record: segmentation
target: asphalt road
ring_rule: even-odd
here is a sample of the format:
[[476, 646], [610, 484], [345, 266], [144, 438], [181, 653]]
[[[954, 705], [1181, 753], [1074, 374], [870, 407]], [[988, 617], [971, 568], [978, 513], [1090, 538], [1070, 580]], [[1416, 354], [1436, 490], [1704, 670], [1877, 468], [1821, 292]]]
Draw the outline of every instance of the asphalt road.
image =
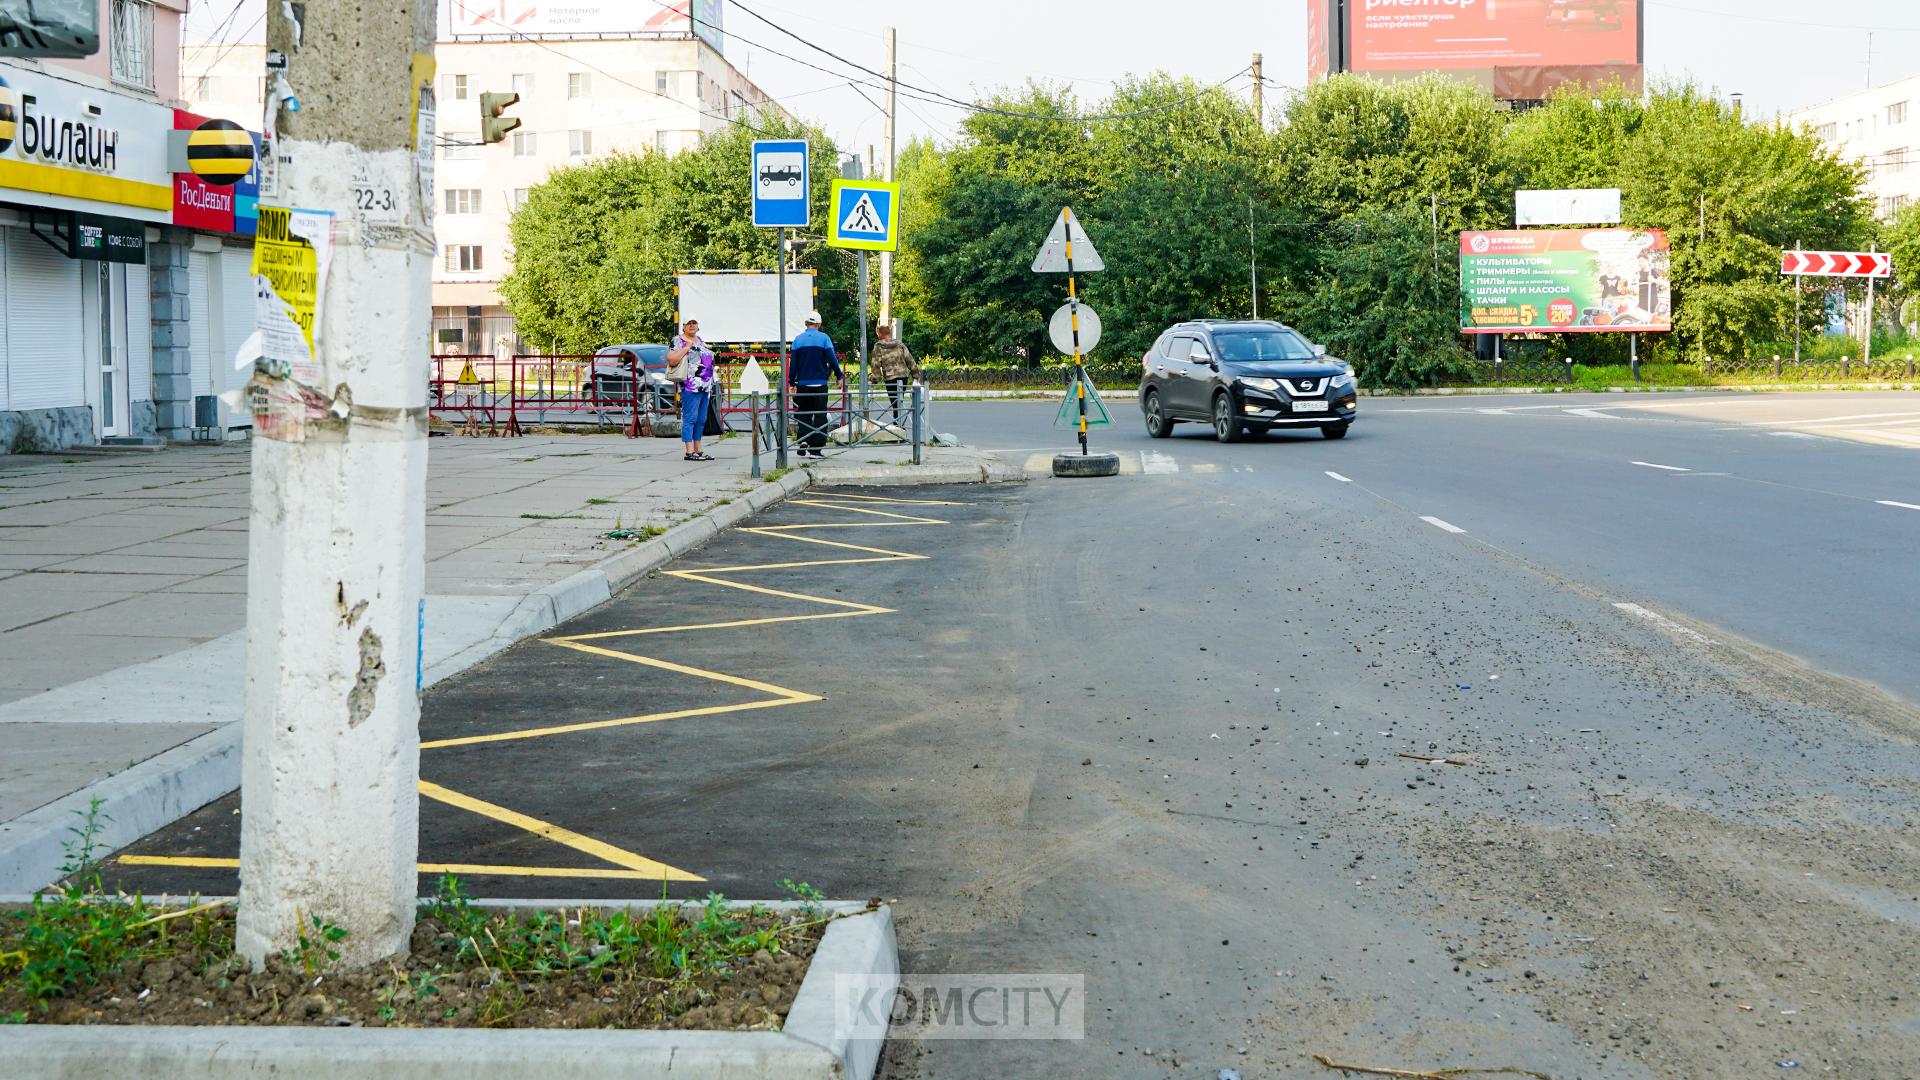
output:
[[[1096, 447], [1121, 451], [1163, 475], [1199, 478], [1209, 469], [1232, 473], [1231, 491], [1279, 499], [1271, 525], [1282, 527], [1288, 502], [1342, 474], [1359, 490], [1415, 516], [1436, 516], [1474, 539], [1625, 602], [1700, 619], [1833, 672], [1865, 680], [1919, 702], [1920, 566], [1920, 435], [1920, 394], [1848, 393], [1769, 395], [1574, 395], [1362, 400], [1362, 418], [1344, 442], [1329, 442], [1313, 434], [1279, 434], [1251, 444], [1220, 446], [1203, 424], [1182, 424], [1168, 441], [1148, 438], [1130, 397], [1111, 394], [1116, 426], [1094, 433]], [[986, 449], [1066, 447], [1068, 433], [1052, 431], [1053, 403], [941, 403], [939, 422]], [[1462, 589], [1474, 588], [1467, 564], [1447, 574]]]
[[[1627, 518], [1641, 547], [1666, 548], [1656, 492], [1772, 492], [1771, 485], [1625, 466], [1574, 452], [1578, 417], [1472, 436], [1500, 416], [1373, 414], [1347, 443], [1289, 439], [1227, 448], [1190, 438], [1152, 444], [1123, 427], [1101, 442], [1160, 455], [1120, 479], [897, 492], [815, 493], [754, 520], [595, 611], [428, 692], [422, 861], [456, 866], [483, 895], [657, 896], [663, 866], [673, 895], [775, 896], [781, 878], [895, 902], [909, 972], [1085, 974], [1085, 1040], [893, 1042], [887, 1077], [1333, 1077], [1313, 1059], [1402, 1069], [1516, 1066], [1558, 1079], [1777, 1076], [1784, 1061], [1826, 1076], [1910, 1077], [1920, 1056], [1920, 1010], [1909, 990], [1920, 952], [1920, 861], [1909, 832], [1920, 820], [1920, 712], [1908, 701], [1767, 647], [1764, 607], [1737, 629], [1659, 595], [1550, 562], [1556, 539]], [[128, 889], [230, 891], [237, 816], [228, 800], [140, 843], [112, 872]], [[1885, 577], [1849, 594], [1848, 626], [1893, 611], [1915, 585], [1894, 557], [1906, 511], [1872, 502]], [[1043, 405], [951, 407], [940, 425], [1006, 448], [1051, 416]], [[1846, 447], [1849, 491], [1873, 495], [1910, 472], [1904, 452]], [[1634, 458], [1715, 444], [1713, 433], [1651, 428]], [[1747, 572], [1699, 552], [1729, 597]], [[1513, 506], [1578, 516], [1551, 534]], [[1533, 492], [1600, 477], [1598, 497]], [[1486, 475], [1462, 479], [1443, 463], [1472, 452]], [[1803, 486], [1842, 490], [1804, 463]], [[1862, 633], [1834, 650], [1858, 658]]]

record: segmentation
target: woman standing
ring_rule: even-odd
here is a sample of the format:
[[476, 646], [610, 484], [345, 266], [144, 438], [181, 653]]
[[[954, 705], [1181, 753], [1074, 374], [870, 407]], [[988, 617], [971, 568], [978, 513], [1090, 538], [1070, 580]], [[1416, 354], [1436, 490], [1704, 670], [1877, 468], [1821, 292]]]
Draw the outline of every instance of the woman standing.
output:
[[703, 452], [701, 439], [710, 406], [715, 377], [715, 355], [699, 336], [698, 320], [688, 320], [671, 344], [667, 359], [670, 366], [684, 365], [685, 374], [681, 384], [680, 403], [682, 415], [681, 434], [685, 461], [713, 461], [712, 457]]

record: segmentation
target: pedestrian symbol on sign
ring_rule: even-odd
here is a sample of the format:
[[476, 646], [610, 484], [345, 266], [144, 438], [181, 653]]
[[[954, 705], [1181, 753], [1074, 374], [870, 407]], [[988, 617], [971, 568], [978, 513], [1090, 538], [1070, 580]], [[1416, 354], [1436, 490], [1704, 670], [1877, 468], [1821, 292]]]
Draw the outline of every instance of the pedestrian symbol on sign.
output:
[[884, 235], [887, 231], [885, 226], [880, 220], [870, 194], [863, 191], [852, 209], [843, 221], [840, 228], [841, 233], [859, 233]]

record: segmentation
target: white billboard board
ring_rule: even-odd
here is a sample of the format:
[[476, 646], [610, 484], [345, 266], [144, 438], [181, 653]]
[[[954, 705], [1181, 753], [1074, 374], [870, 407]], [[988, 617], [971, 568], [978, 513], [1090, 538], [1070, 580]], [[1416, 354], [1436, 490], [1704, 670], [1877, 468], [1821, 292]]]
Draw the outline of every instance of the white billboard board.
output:
[[1545, 226], [1616, 225], [1622, 222], [1621, 189], [1564, 189], [1560, 190], [1516, 190], [1516, 227]]
[[[708, 342], [730, 344], [772, 344], [781, 340], [779, 316], [779, 275], [771, 271], [713, 271], [677, 274], [677, 301], [676, 328], [692, 318], [701, 323], [701, 336]], [[785, 276], [787, 341], [798, 335], [804, 328], [805, 315], [817, 305], [814, 271], [791, 271]]]

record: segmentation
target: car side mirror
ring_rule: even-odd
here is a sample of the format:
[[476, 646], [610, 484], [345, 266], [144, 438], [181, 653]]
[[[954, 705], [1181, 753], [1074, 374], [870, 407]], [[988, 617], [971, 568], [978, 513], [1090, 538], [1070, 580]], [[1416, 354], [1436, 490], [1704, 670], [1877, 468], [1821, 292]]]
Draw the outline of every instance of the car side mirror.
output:
[[1313, 345], [1313, 353], [1316, 358], [1325, 358], [1328, 354], [1328, 349], [1323, 345]]

